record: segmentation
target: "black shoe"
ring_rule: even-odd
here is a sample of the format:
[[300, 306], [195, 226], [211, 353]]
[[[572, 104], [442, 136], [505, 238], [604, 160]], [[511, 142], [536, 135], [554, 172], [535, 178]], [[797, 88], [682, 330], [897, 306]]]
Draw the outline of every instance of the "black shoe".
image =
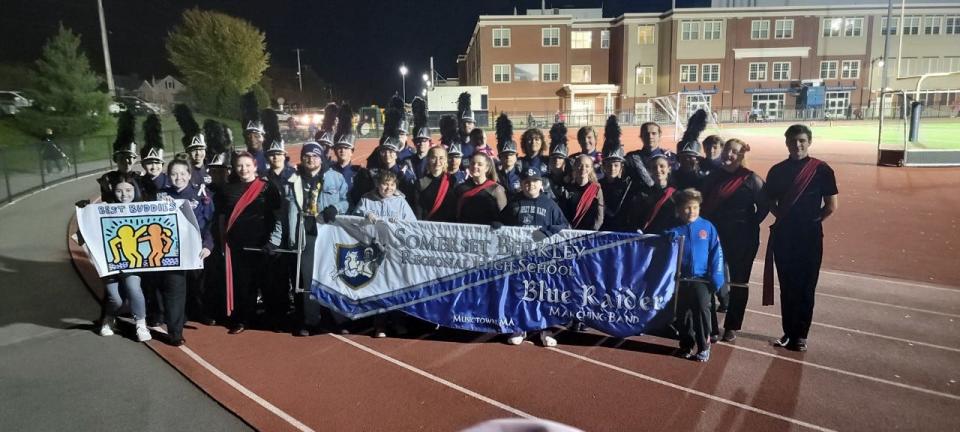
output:
[[293, 332], [293, 336], [300, 337], [306, 337], [310, 336], [310, 331], [305, 328], [300, 328]]
[[790, 338], [785, 335], [780, 338], [771, 342], [773, 346], [780, 347], [787, 347], [790, 343]]
[[732, 342], [736, 339], [738, 335], [738, 331], [736, 330], [726, 329], [723, 334], [722, 338], [720, 339], [724, 342]]
[[172, 339], [169, 343], [171, 346], [178, 347], [185, 345], [186, 341], [183, 337], [179, 337], [181, 338]]
[[215, 319], [207, 317], [203, 317], [198, 320], [199, 324], [200, 323], [207, 326], [213, 326], [217, 324], [217, 322]]
[[685, 359], [694, 359], [695, 355], [692, 348], [688, 348], [680, 347], [671, 352], [672, 356]]
[[228, 334], [234, 335], [239, 334], [245, 331], [245, 326], [242, 324], [237, 324], [230, 328], [228, 332]]
[[718, 305], [716, 312], [719, 313], [727, 313], [728, 311], [728, 307], [725, 305]]
[[791, 343], [787, 345], [787, 349], [794, 351], [801, 352], [807, 352], [807, 344], [806, 339], [798, 338], [795, 343]]
[[711, 334], [709, 338], [709, 342], [710, 344], [714, 344], [718, 342], [720, 339], [720, 335], [718, 334]]

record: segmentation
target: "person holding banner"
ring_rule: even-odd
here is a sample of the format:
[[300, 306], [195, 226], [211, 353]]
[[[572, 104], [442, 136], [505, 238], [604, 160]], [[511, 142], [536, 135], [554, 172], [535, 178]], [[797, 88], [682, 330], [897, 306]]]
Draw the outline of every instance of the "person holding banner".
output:
[[[175, 347], [185, 344], [182, 333], [186, 315], [204, 323], [209, 315], [206, 309], [203, 270], [159, 272], [161, 278], [159, 291], [163, 306], [164, 320], [167, 325], [168, 342]], [[183, 159], [175, 159], [168, 166], [168, 176], [172, 184], [159, 192], [157, 198], [161, 200], [183, 199], [192, 207], [201, 234], [202, 244], [200, 257], [203, 261], [210, 255], [213, 248], [213, 239], [210, 230], [214, 212], [213, 203], [209, 195], [201, 194], [201, 187], [191, 183], [191, 166]]]
[[703, 216], [714, 224], [720, 236], [729, 277], [729, 303], [724, 323], [723, 341], [728, 342], [735, 340], [741, 328], [749, 295], [749, 280], [760, 239], [760, 225], [768, 213], [767, 203], [762, 191], [764, 182], [758, 175], [746, 167], [746, 155], [750, 150], [750, 145], [734, 137], [725, 143], [719, 159], [719, 169], [714, 170], [705, 180], [704, 187], [705, 194], [702, 209]]
[[487, 225], [499, 220], [500, 213], [507, 203], [506, 190], [496, 182], [497, 172], [490, 156], [481, 152], [473, 154], [468, 173], [469, 177], [465, 182], [457, 186], [454, 191], [456, 199], [455, 220], [461, 223], [478, 224]]
[[763, 292], [763, 305], [773, 305], [773, 272], [775, 264], [780, 285], [783, 337], [773, 341], [774, 345], [796, 351], [806, 351], [808, 331], [812, 321], [815, 295], [823, 253], [823, 232], [822, 223], [836, 211], [838, 204], [838, 191], [834, 171], [825, 162], [808, 156], [813, 137], [812, 132], [806, 125], [794, 124], [788, 128], [784, 134], [789, 158], [771, 167], [763, 191], [770, 204], [770, 211], [777, 219], [772, 226], [764, 265]]
[[[668, 235], [684, 237], [680, 275], [680, 282], [676, 296], [677, 308], [676, 321], [680, 337], [679, 348], [674, 352], [676, 356], [700, 362], [708, 362], [710, 355], [710, 342], [708, 338], [711, 333], [711, 298], [725, 283], [723, 252], [716, 229], [710, 222], [699, 217], [702, 194], [695, 189], [689, 188], [676, 194], [677, 216], [683, 224], [667, 231]], [[697, 354], [693, 353], [693, 347], [697, 347]]]
[[264, 255], [274, 255], [281, 242], [282, 231], [279, 213], [281, 208], [280, 193], [268, 180], [258, 177], [255, 157], [249, 153], [243, 152], [234, 157], [233, 165], [237, 181], [226, 184], [216, 197], [215, 206], [220, 217], [224, 218], [226, 277], [226, 312], [230, 319], [230, 334], [243, 333], [254, 313], [258, 288], [266, 288]]
[[582, 153], [573, 160], [573, 168], [568, 181], [562, 188], [558, 198], [560, 206], [563, 210], [565, 217], [569, 220], [572, 229], [589, 230], [597, 231], [603, 225], [604, 213], [604, 196], [594, 170], [594, 157], [586, 153]]
[[450, 222], [454, 220], [455, 199], [454, 192], [457, 182], [454, 175], [447, 173], [448, 165], [448, 151], [441, 146], [437, 146], [430, 149], [427, 158], [427, 171], [416, 183], [414, 202], [415, 204], [413, 209], [417, 219], [421, 220]]

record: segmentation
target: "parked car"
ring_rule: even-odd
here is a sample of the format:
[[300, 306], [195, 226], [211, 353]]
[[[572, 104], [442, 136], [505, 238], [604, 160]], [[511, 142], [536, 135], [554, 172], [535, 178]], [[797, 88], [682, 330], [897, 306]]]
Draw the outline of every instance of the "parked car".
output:
[[117, 97], [110, 105], [108, 110], [111, 114], [116, 115], [124, 111], [131, 110], [136, 115], [160, 114], [160, 107], [155, 104], [147, 102], [139, 98], [132, 96]]
[[0, 115], [16, 115], [19, 110], [25, 108], [33, 106], [33, 101], [22, 95], [22, 93], [15, 91], [0, 91]]

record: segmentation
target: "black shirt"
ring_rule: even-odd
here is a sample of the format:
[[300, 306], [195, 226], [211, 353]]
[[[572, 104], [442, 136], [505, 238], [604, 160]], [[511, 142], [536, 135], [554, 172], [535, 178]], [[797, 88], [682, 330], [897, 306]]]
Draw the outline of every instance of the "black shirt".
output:
[[[789, 210], [788, 214], [781, 213], [777, 219], [776, 224], [781, 227], [786, 226], [794, 227], [820, 223], [821, 213], [824, 197], [838, 194], [834, 171], [825, 162], [821, 162], [814, 175], [809, 185]], [[764, 193], [771, 202], [777, 202], [781, 207], [789, 203], [780, 202], [791, 188], [796, 178], [810, 157], [799, 160], [788, 159], [773, 166], [767, 176], [767, 182], [763, 188]]]
[[[429, 174], [425, 174], [417, 180], [415, 192], [415, 196], [413, 210], [418, 220], [425, 220], [447, 222], [452, 222], [455, 220], [456, 202], [456, 193], [454, 192], [457, 185], [456, 180], [452, 175], [444, 173], [439, 177], [434, 177]], [[448, 179], [448, 188], [446, 194], [441, 203], [440, 207], [432, 217], [427, 218], [433, 208], [436, 199], [444, 176]]]
[[260, 247], [267, 243], [275, 228], [281, 203], [279, 192], [271, 182], [259, 178], [250, 183], [236, 182], [229, 183], [224, 185], [221, 193], [215, 195], [215, 208], [218, 214], [224, 217], [225, 228], [236, 205], [241, 197], [254, 182], [266, 182], [265, 186], [259, 195], [246, 208], [238, 217], [227, 235], [227, 240], [232, 247]]

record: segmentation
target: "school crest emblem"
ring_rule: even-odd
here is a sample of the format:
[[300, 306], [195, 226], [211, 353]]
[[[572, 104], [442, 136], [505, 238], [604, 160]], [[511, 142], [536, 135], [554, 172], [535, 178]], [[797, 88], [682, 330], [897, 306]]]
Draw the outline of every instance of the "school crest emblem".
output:
[[337, 243], [336, 248], [336, 277], [353, 289], [360, 289], [372, 280], [383, 260], [383, 252], [379, 245], [375, 244], [369, 245], [363, 243], [345, 244]]

